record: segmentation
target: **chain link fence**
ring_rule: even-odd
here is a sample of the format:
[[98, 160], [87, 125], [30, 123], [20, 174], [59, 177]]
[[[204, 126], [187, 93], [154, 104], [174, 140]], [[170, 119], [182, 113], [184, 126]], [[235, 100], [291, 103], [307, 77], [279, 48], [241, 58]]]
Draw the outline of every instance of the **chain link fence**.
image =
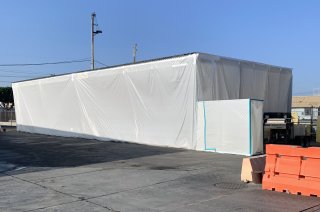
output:
[[0, 125], [3, 126], [16, 126], [16, 121], [15, 110], [13, 109], [9, 110], [0, 110]]

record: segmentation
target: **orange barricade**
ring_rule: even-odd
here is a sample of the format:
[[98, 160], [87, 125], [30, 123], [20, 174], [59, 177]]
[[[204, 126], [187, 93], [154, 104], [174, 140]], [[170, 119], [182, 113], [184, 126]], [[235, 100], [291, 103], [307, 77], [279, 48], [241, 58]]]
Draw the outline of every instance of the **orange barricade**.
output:
[[262, 187], [263, 189], [289, 193], [294, 194], [309, 196], [320, 196], [320, 148], [314, 147], [304, 148], [296, 146], [280, 145], [268, 144], [266, 147], [266, 161], [265, 172], [263, 178]]

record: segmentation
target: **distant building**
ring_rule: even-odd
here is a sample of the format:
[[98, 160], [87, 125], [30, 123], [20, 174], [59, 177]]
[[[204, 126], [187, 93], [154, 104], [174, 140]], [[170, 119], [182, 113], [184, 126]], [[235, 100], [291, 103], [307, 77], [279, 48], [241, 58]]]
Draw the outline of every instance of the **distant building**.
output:
[[319, 111], [320, 103], [320, 96], [293, 96], [292, 99], [292, 110], [293, 116], [297, 115], [300, 123], [312, 124], [316, 124], [317, 119], [320, 114], [320, 109]]
[[11, 102], [9, 105], [10, 109], [6, 109], [3, 103], [1, 101], [0, 103], [0, 112], [7, 111], [14, 111], [14, 105], [13, 107]]
[[[10, 109], [5, 109], [1, 103], [0, 101], [0, 125], [12, 125], [12, 122], [15, 122], [15, 109], [14, 107]], [[10, 104], [9, 106], [11, 106]]]

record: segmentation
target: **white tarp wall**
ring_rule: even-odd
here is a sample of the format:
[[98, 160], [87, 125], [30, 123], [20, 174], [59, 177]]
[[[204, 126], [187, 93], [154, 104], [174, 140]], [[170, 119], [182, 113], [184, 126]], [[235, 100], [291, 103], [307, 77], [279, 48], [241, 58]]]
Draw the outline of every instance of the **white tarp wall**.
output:
[[241, 99], [239, 100], [206, 101], [198, 102], [197, 141], [197, 150], [203, 150], [224, 153], [228, 153], [244, 155], [253, 155], [263, 152], [263, 101], [246, 99]]
[[271, 113], [291, 113], [292, 85], [292, 70], [288, 68], [278, 67], [269, 65], [223, 57], [206, 54], [199, 54], [197, 62], [197, 95], [198, 101], [220, 100], [241, 99], [257, 99], [264, 100], [264, 112]]
[[195, 72], [197, 54], [187, 56], [131, 65], [73, 74], [16, 83], [13, 84], [14, 95], [17, 119], [17, 129], [21, 131], [53, 135], [92, 138], [103, 140], [111, 139], [160, 146], [165, 146], [195, 149], [194, 136], [196, 87]]

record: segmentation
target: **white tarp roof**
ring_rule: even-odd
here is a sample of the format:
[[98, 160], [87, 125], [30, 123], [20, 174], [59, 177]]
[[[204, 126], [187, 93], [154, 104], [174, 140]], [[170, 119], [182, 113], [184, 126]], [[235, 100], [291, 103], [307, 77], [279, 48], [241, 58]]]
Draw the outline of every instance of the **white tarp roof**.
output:
[[289, 112], [291, 107], [291, 91], [292, 77], [290, 69], [272, 66], [198, 53], [193, 53], [180, 56], [96, 70], [13, 83], [13, 87], [16, 110], [17, 129], [23, 131], [64, 136], [77, 136], [105, 140], [112, 139], [154, 145], [195, 149], [197, 144], [196, 134], [197, 118], [197, 101], [248, 98], [264, 100], [264, 112]]

